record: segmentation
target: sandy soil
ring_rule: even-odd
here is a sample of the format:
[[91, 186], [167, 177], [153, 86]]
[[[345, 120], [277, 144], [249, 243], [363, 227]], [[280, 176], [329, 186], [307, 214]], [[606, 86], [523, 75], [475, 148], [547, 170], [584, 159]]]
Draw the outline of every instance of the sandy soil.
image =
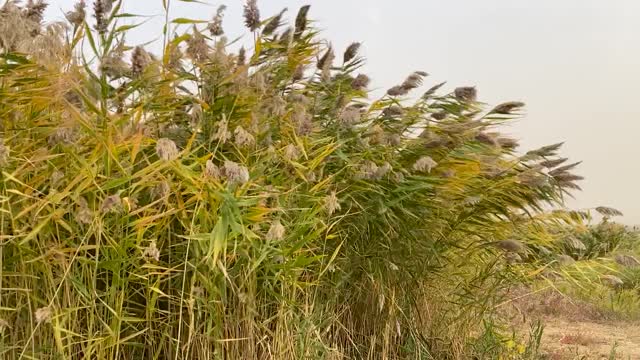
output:
[[606, 314], [602, 313], [589, 304], [572, 301], [555, 293], [539, 293], [532, 296], [521, 296], [503, 309], [505, 315], [510, 321], [514, 330], [522, 335], [526, 335], [529, 331], [531, 323], [539, 318], [544, 325], [542, 344], [543, 352], [547, 355], [545, 359], [555, 360], [578, 359], [627, 359], [640, 360], [640, 322], [626, 321], [622, 319], [613, 319]]
[[576, 321], [554, 318], [544, 318], [543, 348], [548, 355], [548, 359], [609, 359], [610, 354], [615, 354], [615, 359], [640, 359], [640, 324], [632, 324], [624, 322], [602, 322]]

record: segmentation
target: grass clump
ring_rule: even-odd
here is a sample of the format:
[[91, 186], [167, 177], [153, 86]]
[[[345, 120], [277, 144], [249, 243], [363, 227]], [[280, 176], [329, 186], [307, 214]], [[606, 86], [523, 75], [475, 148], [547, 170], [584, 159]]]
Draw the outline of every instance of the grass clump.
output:
[[[307, 18], [309, 7], [300, 8], [292, 28], [285, 28], [282, 14], [262, 19], [255, 0], [247, 3], [243, 12], [255, 46], [236, 50], [223, 36], [221, 8], [209, 24], [182, 18], [167, 23], [162, 55], [124, 42], [129, 25], [121, 26], [121, 1], [95, 1], [91, 18], [81, 3], [66, 15], [70, 24], [44, 24], [26, 8], [9, 1], [1, 10], [2, 24], [21, 24], [14, 36], [2, 32], [0, 68], [1, 162], [0, 192], [1, 262], [0, 286], [1, 352], [5, 358], [195, 359], [406, 358], [436, 359], [533, 353], [526, 346], [515, 352], [513, 340], [494, 336], [484, 327], [507, 288], [527, 277], [542, 245], [546, 205], [558, 206], [581, 178], [558, 165], [558, 143], [518, 155], [516, 141], [500, 134], [496, 129], [517, 115], [522, 103], [510, 102], [485, 110], [474, 87], [460, 87], [448, 94], [439, 94], [440, 83], [415, 99], [406, 96], [423, 84], [427, 74], [417, 70], [379, 99], [370, 100], [357, 44], [349, 47], [339, 62], [333, 48], [322, 44]], [[483, 339], [501, 339], [487, 347], [477, 345]], [[529, 237], [517, 241], [526, 225]]]

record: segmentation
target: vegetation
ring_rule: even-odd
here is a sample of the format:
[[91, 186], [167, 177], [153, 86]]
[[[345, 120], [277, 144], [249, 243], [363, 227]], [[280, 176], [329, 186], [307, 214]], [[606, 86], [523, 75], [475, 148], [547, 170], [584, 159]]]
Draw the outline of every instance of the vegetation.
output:
[[497, 129], [518, 115], [523, 103], [511, 102], [488, 108], [478, 101], [475, 87], [461, 87], [442, 95], [440, 83], [418, 96], [408, 95], [420, 87], [428, 74], [417, 70], [379, 99], [370, 100], [356, 42], [338, 58], [307, 20], [309, 6], [300, 8], [291, 27], [285, 27], [284, 13], [262, 19], [255, 1], [246, 2], [244, 16], [254, 45], [249, 51], [228, 43], [224, 35], [222, 6], [210, 22], [167, 18], [162, 55], [156, 56], [123, 40], [131, 25], [123, 25], [122, 1], [96, 0], [89, 17], [82, 1], [67, 16], [68, 24], [42, 24], [43, 2], [30, 1], [22, 7], [10, 0], [0, 11], [1, 210], [0, 349], [3, 358], [72, 359], [305, 359], [439, 359], [515, 357], [536, 358], [541, 328], [534, 326], [529, 344], [505, 335], [494, 324], [495, 309], [511, 286], [538, 275], [557, 243], [549, 230], [581, 221], [577, 213], [563, 210], [563, 201], [580, 179], [557, 153], [561, 143], [518, 154], [516, 141], [500, 134]]
[[596, 317], [604, 319], [640, 319], [640, 262], [637, 257], [640, 253], [638, 233], [622, 225], [611, 222], [607, 216], [603, 221], [594, 225], [577, 225], [569, 227], [551, 228], [556, 240], [557, 250], [543, 259], [546, 263], [545, 280], [534, 285], [535, 288], [551, 288], [567, 297], [581, 302], [591, 307]]

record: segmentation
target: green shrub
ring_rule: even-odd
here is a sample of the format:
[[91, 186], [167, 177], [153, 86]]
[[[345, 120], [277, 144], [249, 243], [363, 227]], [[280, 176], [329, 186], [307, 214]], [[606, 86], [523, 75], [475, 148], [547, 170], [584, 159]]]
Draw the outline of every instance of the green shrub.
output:
[[[474, 352], [471, 341], [505, 289], [529, 273], [510, 260], [534, 255], [530, 249], [545, 245], [534, 234], [544, 230], [546, 205], [559, 205], [580, 177], [558, 167], [556, 144], [517, 156], [516, 143], [495, 130], [516, 115], [522, 103], [509, 102], [487, 110], [476, 99], [476, 89], [464, 86], [448, 94], [438, 94], [438, 84], [410, 103], [408, 93], [421, 85], [427, 75], [418, 70], [380, 99], [368, 100], [368, 78], [359, 72], [363, 62], [354, 43], [337, 61], [332, 47], [325, 47], [307, 21], [308, 6], [297, 12], [294, 28], [282, 31], [280, 15], [262, 20], [254, 2], [248, 2], [244, 13], [256, 44], [250, 51], [236, 50], [220, 34], [221, 10], [213, 21], [181, 31], [188, 18], [166, 24], [164, 55], [154, 56], [123, 41], [129, 26], [121, 26], [121, 1], [95, 1], [93, 18], [85, 18], [80, 6], [67, 16], [72, 26], [41, 25], [43, 7], [31, 1], [23, 9], [9, 1], [0, 14], [2, 52], [0, 63], [1, 167], [0, 190], [2, 226], [0, 316], [3, 331], [0, 348], [4, 358], [194, 359], [407, 358], [465, 358]], [[523, 243], [514, 240], [525, 226], [534, 233]]]

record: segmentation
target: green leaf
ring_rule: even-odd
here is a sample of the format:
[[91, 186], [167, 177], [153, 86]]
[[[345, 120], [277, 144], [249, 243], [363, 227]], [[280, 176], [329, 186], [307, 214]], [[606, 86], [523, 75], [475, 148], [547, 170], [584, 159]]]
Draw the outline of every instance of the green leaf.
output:
[[198, 20], [186, 18], [177, 18], [175, 19], [170, 22], [177, 24], [190, 24], [207, 23], [207, 21], [202, 20]]
[[115, 30], [116, 33], [129, 31], [128, 30], [136, 28], [142, 24], [132, 24], [130, 25], [124, 25], [120, 26], [117, 28]]

